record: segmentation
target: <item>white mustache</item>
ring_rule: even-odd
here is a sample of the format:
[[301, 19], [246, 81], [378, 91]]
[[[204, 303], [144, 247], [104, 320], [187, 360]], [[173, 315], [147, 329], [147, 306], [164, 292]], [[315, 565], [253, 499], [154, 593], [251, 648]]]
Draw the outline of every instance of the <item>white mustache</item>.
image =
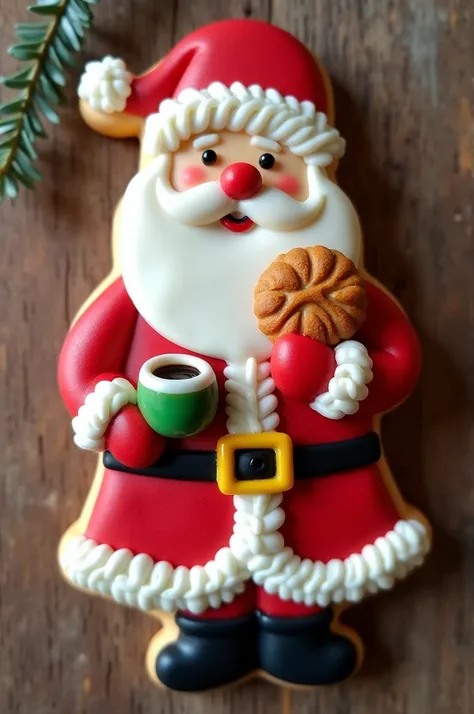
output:
[[325, 195], [320, 178], [321, 174], [316, 166], [308, 166], [307, 172], [308, 182], [308, 197], [303, 201], [298, 201], [279, 189], [264, 187], [254, 198], [238, 202], [240, 211], [253, 220], [256, 224], [269, 229], [285, 231], [301, 228], [315, 220], [323, 207], [325, 199]]
[[247, 216], [258, 225], [271, 230], [284, 231], [301, 228], [315, 220], [323, 207], [325, 200], [321, 171], [315, 166], [307, 166], [308, 196], [304, 201], [298, 201], [279, 189], [269, 187], [265, 187], [253, 198], [240, 201], [232, 199], [225, 194], [218, 181], [204, 183], [182, 192], [175, 191], [171, 185], [169, 179], [171, 164], [171, 155], [167, 154], [159, 157], [156, 161], [156, 195], [162, 209], [173, 219], [183, 224], [198, 226], [208, 225], [219, 220], [229, 213], [239, 212]]

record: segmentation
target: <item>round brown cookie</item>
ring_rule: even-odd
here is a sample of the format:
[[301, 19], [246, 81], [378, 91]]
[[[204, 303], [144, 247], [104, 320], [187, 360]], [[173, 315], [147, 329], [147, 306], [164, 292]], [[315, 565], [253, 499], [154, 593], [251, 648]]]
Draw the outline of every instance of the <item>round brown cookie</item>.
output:
[[364, 281], [353, 262], [340, 252], [319, 245], [313, 247], [292, 249], [288, 253], [280, 255], [260, 276], [254, 291], [254, 310], [260, 330], [273, 342], [282, 334], [295, 333], [310, 337], [324, 344], [334, 346], [342, 340], [351, 338], [365, 320], [366, 300]]

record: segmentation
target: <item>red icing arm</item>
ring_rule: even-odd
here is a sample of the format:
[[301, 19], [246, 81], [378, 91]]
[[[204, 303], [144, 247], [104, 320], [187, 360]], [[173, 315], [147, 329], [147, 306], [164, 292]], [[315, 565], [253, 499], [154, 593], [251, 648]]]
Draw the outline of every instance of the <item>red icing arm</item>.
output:
[[137, 312], [126, 291], [121, 277], [103, 291], [77, 320], [70, 329], [65, 341], [59, 358], [58, 377], [60, 391], [66, 406], [71, 414], [75, 415], [87, 395], [101, 379], [112, 379], [118, 376], [122, 376], [137, 317]]
[[285, 395], [297, 401], [309, 404], [315, 397], [326, 390], [329, 381], [333, 375], [336, 365], [333, 349], [326, 346], [308, 337], [294, 334], [280, 336], [275, 343], [272, 351], [271, 362], [272, 375], [277, 388]]
[[418, 339], [414, 330], [406, 315], [391, 297], [370, 282], [366, 287], [368, 299], [367, 317], [362, 327], [353, 338], [365, 345], [374, 364], [373, 369], [374, 379], [368, 384], [369, 396], [360, 404], [359, 415], [374, 415], [391, 409], [406, 398], [414, 388], [419, 376], [421, 365], [421, 353]]
[[[121, 277], [110, 285], [77, 320], [69, 331], [61, 352], [58, 370], [58, 378], [61, 395], [71, 415], [75, 416], [87, 396], [100, 380], [110, 380], [122, 376], [135, 328], [137, 312], [126, 291]], [[142, 467], [150, 464], [160, 456], [164, 446], [164, 439], [153, 431], [145, 421], [136, 406], [130, 405], [121, 410], [112, 421], [106, 434], [106, 445], [119, 460], [133, 467]]]

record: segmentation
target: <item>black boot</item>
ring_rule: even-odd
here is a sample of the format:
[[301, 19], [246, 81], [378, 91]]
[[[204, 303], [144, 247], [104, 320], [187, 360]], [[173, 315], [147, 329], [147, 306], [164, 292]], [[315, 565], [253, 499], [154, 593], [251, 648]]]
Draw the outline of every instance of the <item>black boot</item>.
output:
[[331, 632], [332, 611], [328, 608], [315, 615], [298, 617], [272, 617], [261, 613], [257, 613], [260, 626], [259, 645], [260, 667], [267, 673], [286, 682], [302, 685], [323, 685], [342, 681], [352, 674], [357, 664], [357, 650], [352, 641], [342, 635]]
[[196, 619], [179, 614], [175, 618], [181, 632], [176, 641], [165, 647], [157, 657], [156, 672], [159, 679], [163, 684], [171, 689], [182, 691], [201, 691], [228, 684], [242, 677], [258, 667], [257, 656], [256, 623], [253, 615], [229, 619], [217, 620]]

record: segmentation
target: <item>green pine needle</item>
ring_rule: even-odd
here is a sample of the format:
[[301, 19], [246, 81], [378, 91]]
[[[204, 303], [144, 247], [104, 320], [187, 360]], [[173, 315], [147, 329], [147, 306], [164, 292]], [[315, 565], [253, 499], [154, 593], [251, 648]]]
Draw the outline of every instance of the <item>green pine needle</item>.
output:
[[21, 185], [32, 189], [42, 177], [35, 165], [37, 154], [34, 147], [36, 140], [47, 136], [43, 123], [45, 119], [52, 123], [59, 123], [59, 117], [54, 107], [62, 103], [66, 68], [74, 65], [74, 56], [81, 48], [86, 30], [90, 28], [92, 20], [91, 5], [97, 4], [100, 0], [37, 0], [36, 4], [29, 7], [29, 11], [43, 18], [41, 22], [17, 23], [15, 29], [20, 42], [11, 46], [8, 52], [19, 61], [26, 63], [25, 67], [8, 76], [0, 77], [0, 82], [9, 89], [20, 90], [17, 97], [0, 105], [0, 205], [5, 198], [16, 199]]

